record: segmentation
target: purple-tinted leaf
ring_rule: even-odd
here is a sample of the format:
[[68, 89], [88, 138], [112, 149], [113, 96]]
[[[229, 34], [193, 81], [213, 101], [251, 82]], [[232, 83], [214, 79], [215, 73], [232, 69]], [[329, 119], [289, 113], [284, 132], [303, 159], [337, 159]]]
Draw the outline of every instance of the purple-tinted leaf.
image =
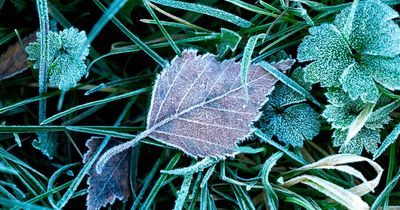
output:
[[[120, 200], [125, 202], [130, 195], [129, 172], [129, 162], [130, 150], [126, 150], [114, 156], [105, 164], [103, 173], [100, 174], [96, 173], [94, 166], [89, 172], [88, 184], [89, 186], [87, 200], [87, 210], [96, 210], [106, 206], [108, 203], [113, 204], [116, 198]], [[93, 137], [86, 142], [88, 150], [84, 157], [83, 163], [88, 161], [94, 153], [100, 144], [103, 138], [99, 137]], [[120, 142], [112, 139], [108, 144], [106, 148], [110, 148], [116, 145], [120, 144]]]
[[[247, 83], [243, 85], [240, 75], [240, 64], [233, 60], [217, 61], [213, 54], [197, 55], [197, 50], [186, 50], [181, 57], [176, 57], [162, 72], [155, 84], [151, 102], [151, 107], [149, 112], [146, 132], [148, 136], [161, 142], [182, 150], [193, 157], [220, 156], [234, 155], [237, 151], [237, 142], [244, 139], [251, 131], [251, 124], [260, 114], [259, 110], [266, 100], [266, 96], [271, 92], [277, 79], [258, 65], [251, 65], [247, 73]], [[290, 64], [278, 63], [274, 66], [282, 71], [289, 69], [292, 63]], [[243, 90], [244, 85], [247, 85], [249, 99], [247, 100]]]
[[29, 65], [25, 52], [25, 48], [30, 42], [34, 42], [36, 40], [36, 36], [35, 33], [34, 33], [22, 39], [22, 45], [18, 42], [13, 45], [10, 46], [0, 57], [0, 80], [3, 80], [9, 78], [26, 70], [29, 66]]

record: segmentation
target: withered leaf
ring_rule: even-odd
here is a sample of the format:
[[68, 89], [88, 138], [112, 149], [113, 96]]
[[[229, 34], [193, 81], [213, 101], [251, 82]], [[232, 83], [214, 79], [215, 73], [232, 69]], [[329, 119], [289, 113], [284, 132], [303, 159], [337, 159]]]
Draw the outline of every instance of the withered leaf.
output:
[[22, 45], [18, 42], [10, 46], [0, 57], [0, 80], [3, 80], [12, 77], [17, 74], [21, 73], [26, 70], [29, 66], [29, 65], [25, 52], [25, 47], [30, 43], [35, 41], [36, 37], [35, 33], [33, 33], [26, 37], [22, 40]]
[[[259, 110], [266, 101], [266, 97], [272, 90], [277, 79], [260, 66], [255, 64], [251, 65], [248, 71], [248, 79], [247, 84], [249, 99], [244, 95], [243, 86], [240, 76], [240, 64], [231, 59], [219, 62], [213, 54], [197, 55], [197, 50], [186, 50], [181, 57], [177, 57], [162, 71], [155, 84], [154, 91], [152, 95], [151, 106], [148, 116], [146, 135], [161, 142], [182, 150], [189, 155], [195, 157], [201, 157], [212, 156], [216, 157], [231, 156], [237, 152], [237, 143], [251, 133], [251, 123], [261, 115]], [[288, 69], [293, 64], [293, 60], [278, 63], [274, 66], [283, 71]]]
[[[112, 157], [105, 165], [103, 173], [100, 174], [96, 173], [94, 166], [89, 170], [88, 186], [89, 184], [87, 199], [87, 210], [96, 210], [106, 206], [108, 204], [114, 204], [116, 197], [120, 200], [126, 202], [130, 194], [129, 171], [130, 150], [126, 150]], [[93, 137], [86, 142], [88, 150], [84, 157], [83, 161], [84, 163], [88, 161], [101, 143], [103, 139], [102, 137]], [[107, 149], [122, 143], [118, 141], [111, 139], [105, 149]]]

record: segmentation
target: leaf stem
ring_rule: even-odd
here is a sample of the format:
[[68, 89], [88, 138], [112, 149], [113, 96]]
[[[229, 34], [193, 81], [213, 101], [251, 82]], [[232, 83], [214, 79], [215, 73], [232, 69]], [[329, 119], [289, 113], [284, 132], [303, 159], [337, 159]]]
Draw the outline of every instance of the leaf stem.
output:
[[108, 150], [100, 157], [96, 165], [96, 172], [99, 174], [101, 174], [104, 167], [107, 162], [115, 155], [134, 146], [141, 140], [147, 137], [152, 131], [153, 133], [153, 129], [148, 129], [138, 134], [135, 138], [130, 141], [123, 143]]

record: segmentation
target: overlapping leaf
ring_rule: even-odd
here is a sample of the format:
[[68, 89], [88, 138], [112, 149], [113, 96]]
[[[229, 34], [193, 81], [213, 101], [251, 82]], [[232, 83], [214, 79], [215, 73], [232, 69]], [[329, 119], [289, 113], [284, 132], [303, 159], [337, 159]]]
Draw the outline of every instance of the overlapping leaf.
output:
[[[106, 206], [108, 204], [113, 204], [117, 198], [122, 201], [126, 201], [131, 194], [130, 190], [129, 177], [129, 169], [130, 151], [128, 150], [115, 155], [105, 166], [105, 171], [101, 174], [97, 174], [94, 167], [89, 172], [88, 185], [87, 208], [89, 210], [96, 210]], [[87, 162], [94, 153], [100, 144], [103, 138], [97, 137], [93, 137], [86, 142], [88, 150], [84, 157], [83, 162]], [[110, 148], [111, 147], [119, 144], [119, 142], [115, 140], [111, 140], [106, 148]]]
[[[365, 102], [377, 102], [379, 94], [376, 82], [391, 90], [396, 90], [400, 89], [400, 60], [399, 56], [400, 50], [400, 29], [393, 19], [398, 17], [398, 13], [388, 6], [377, 0], [366, 0], [359, 3], [355, 11], [354, 17], [350, 15], [351, 8], [344, 9], [336, 18], [333, 24], [324, 24], [310, 29], [310, 35], [305, 38], [298, 48], [298, 59], [303, 62], [312, 61], [305, 69], [306, 73], [304, 78], [313, 83], [319, 83], [324, 87], [336, 87], [341, 86], [347, 92], [353, 100], [360, 97]], [[352, 27], [345, 25], [350, 22]]]

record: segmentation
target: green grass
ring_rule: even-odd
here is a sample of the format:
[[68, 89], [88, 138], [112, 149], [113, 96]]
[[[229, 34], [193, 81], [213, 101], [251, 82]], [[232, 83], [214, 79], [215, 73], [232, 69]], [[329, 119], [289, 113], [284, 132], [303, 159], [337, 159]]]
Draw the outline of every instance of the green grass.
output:
[[[308, 33], [308, 28], [323, 22], [331, 22], [339, 11], [350, 4], [345, 0], [293, 1], [288, 5], [286, 0], [251, 1], [229, 0], [225, 1], [205, 0], [198, 4], [166, 0], [138, 1], [131, 0], [99, 1], [48, 1], [49, 28], [59, 30], [71, 26], [87, 32], [91, 50], [87, 63], [89, 74], [74, 88], [64, 93], [53, 87], [47, 87], [40, 72], [31, 69], [5, 80], [0, 80], [0, 171], [0, 206], [4, 209], [84, 209], [88, 187], [86, 181], [88, 172], [111, 138], [127, 141], [146, 128], [146, 119], [152, 87], [157, 75], [168, 62], [185, 49], [196, 48], [202, 53], [209, 52], [218, 55], [220, 60], [231, 58], [245, 61], [241, 69], [246, 72], [249, 64], [268, 60], [282, 50], [296, 58], [298, 44]], [[127, 202], [116, 201], [109, 209], [197, 209], [293, 209], [301, 207], [307, 209], [346, 209], [342, 205], [313, 188], [300, 185], [286, 187], [281, 183], [303, 174], [310, 174], [348, 189], [360, 183], [354, 176], [335, 170], [314, 169], [306, 172], [291, 171], [339, 152], [337, 148], [332, 146], [330, 125], [321, 118], [321, 133], [312, 141], [305, 141], [303, 149], [286, 146], [256, 130], [250, 140], [240, 144], [241, 153], [233, 158], [217, 161], [213, 159], [195, 160], [176, 149], [147, 138], [132, 150], [129, 175], [131, 194]], [[374, 208], [400, 205], [399, 168], [399, 148], [398, 132], [389, 135], [391, 131], [400, 121], [400, 114], [396, 110], [392, 114], [393, 120], [384, 133], [390, 136], [376, 161], [385, 171], [376, 189], [361, 198]], [[22, 38], [46, 26], [40, 24], [37, 10], [32, 1], [0, 1], [0, 52], [4, 52], [10, 45], [19, 42], [15, 29]], [[312, 91], [306, 90], [284, 74], [265, 64], [267, 70], [309, 100], [308, 104], [320, 112], [326, 102], [322, 88], [315, 85]], [[58, 142], [57, 152], [51, 160], [31, 145], [38, 132], [54, 137], [49, 140]], [[88, 150], [84, 143], [93, 136], [105, 137], [94, 156], [86, 163], [82, 164], [82, 155]], [[376, 174], [371, 166], [352, 164], [369, 180], [375, 178]], [[399, 93], [383, 90], [387, 96], [396, 99], [400, 98]], [[226, 39], [228, 30], [241, 39]], [[362, 153], [366, 157], [372, 159], [372, 154]], [[47, 10], [41, 10], [39, 14], [46, 15]]]

